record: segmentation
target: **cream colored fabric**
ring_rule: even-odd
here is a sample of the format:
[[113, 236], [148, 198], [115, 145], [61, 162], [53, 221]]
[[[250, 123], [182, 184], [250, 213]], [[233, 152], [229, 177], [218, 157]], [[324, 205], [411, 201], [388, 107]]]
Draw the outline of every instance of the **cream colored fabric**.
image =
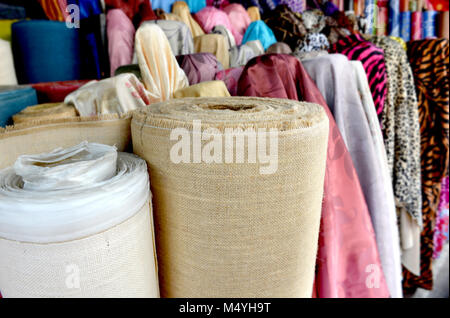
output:
[[230, 54], [230, 67], [234, 67], [245, 66], [249, 60], [250, 60], [254, 57], [264, 54], [264, 48], [259, 40], [255, 40], [253, 41], [249, 41], [243, 44], [238, 47], [234, 47], [229, 50]]
[[254, 6], [252, 6], [247, 9], [247, 11], [248, 13], [252, 22], [254, 21], [261, 20], [260, 12], [258, 7]]
[[[132, 131], [134, 152], [147, 161], [149, 169], [157, 232], [157, 249], [161, 295], [165, 297], [311, 297], [314, 277], [324, 180], [327, 143], [329, 122], [324, 110], [320, 105], [279, 99], [238, 97], [223, 98], [192, 98], [178, 99], [152, 105], [133, 114]], [[208, 131], [220, 137], [226, 128], [259, 129], [272, 128], [278, 130], [278, 165], [273, 174], [261, 174], [261, 168], [265, 165], [258, 159], [255, 164], [246, 160], [242, 162], [193, 163], [197, 152], [191, 151], [192, 147], [204, 148], [211, 138], [201, 141], [200, 133], [193, 133], [193, 120], [201, 121], [202, 129], [218, 129]], [[169, 139], [174, 128], [186, 128], [185, 138], [191, 138], [188, 163], [175, 163], [169, 155], [180, 138]], [[242, 149], [245, 157], [249, 149], [247, 141]], [[224, 148], [236, 150], [235, 143]], [[259, 138], [266, 142], [268, 148], [269, 140]]]
[[180, 17], [181, 21], [185, 23], [189, 28], [191, 31], [192, 35], [194, 38], [198, 36], [204, 35], [205, 33], [198, 23], [195, 20], [190, 13], [190, 10], [187, 4], [183, 1], [177, 1], [173, 4], [172, 9], [172, 13], [173, 13]]
[[231, 96], [224, 82], [219, 80], [209, 81], [199, 83], [177, 91], [174, 94], [174, 98], [197, 97], [229, 97]]
[[11, 46], [11, 42], [0, 39], [0, 57], [1, 55], [0, 62], [0, 85], [17, 85], [17, 79], [15, 71], [13, 58]]
[[57, 147], [70, 147], [76, 145], [85, 140], [110, 145], [115, 145], [119, 151], [123, 151], [128, 150], [131, 144], [131, 134], [130, 129], [131, 119], [131, 115], [103, 115], [105, 116], [83, 117], [77, 117], [65, 119], [51, 120], [21, 124], [9, 127], [5, 129], [0, 128], [0, 169], [11, 166], [19, 156], [24, 154], [48, 152]]
[[0, 252], [2, 256], [0, 263], [0, 283], [3, 297], [159, 297], [159, 293], [149, 198], [149, 183], [145, 161], [131, 154], [117, 152], [115, 147], [99, 144], [84, 142], [76, 146], [65, 149], [56, 149], [50, 153], [20, 156], [14, 166], [0, 171]]
[[159, 26], [149, 23], [143, 23], [136, 32], [135, 45], [135, 51], [144, 84], [149, 94], [150, 103], [168, 100], [173, 97], [173, 93], [178, 90], [189, 86], [189, 82], [185, 73], [179, 66], [173, 54], [168, 40], [164, 33]]
[[206, 35], [195, 37], [194, 40], [194, 48], [196, 53], [211, 53], [215, 55], [218, 61], [222, 64], [225, 69], [229, 68], [230, 62], [229, 47], [227, 39], [223, 35], [219, 34], [204, 34]]
[[98, 81], [91, 81], [66, 96], [64, 103], [75, 106], [80, 116], [92, 116], [106, 114], [123, 114], [138, 108], [149, 104], [151, 96], [150, 92], [146, 91], [144, 87], [134, 74], [130, 73], [126, 73]]
[[28, 123], [45, 120], [61, 119], [68, 118], [77, 117], [77, 113], [75, 108], [73, 106], [62, 103], [47, 103], [43, 104], [39, 104], [34, 106], [30, 106], [26, 108], [19, 113], [13, 116], [13, 120], [14, 124]]
[[402, 249], [402, 253], [401, 257], [403, 266], [416, 276], [420, 276], [421, 268], [420, 270], [421, 248], [421, 229], [419, 225], [413, 220], [411, 216], [406, 209], [400, 208], [398, 211], [399, 216], [401, 244]]

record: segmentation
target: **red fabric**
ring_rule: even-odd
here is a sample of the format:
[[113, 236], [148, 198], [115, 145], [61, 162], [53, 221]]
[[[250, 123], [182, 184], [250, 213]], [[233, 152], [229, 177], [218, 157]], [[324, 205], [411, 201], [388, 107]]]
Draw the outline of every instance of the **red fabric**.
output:
[[[318, 254], [316, 268], [316, 278], [313, 295], [322, 298], [335, 297], [344, 298], [359, 297], [363, 298], [382, 297], [389, 297], [389, 293], [381, 267], [374, 232], [369, 213], [353, 163], [332, 115], [322, 95], [297, 58], [283, 54], [267, 54], [255, 58], [248, 62], [240, 78], [238, 85], [238, 96], [249, 96], [285, 98], [317, 103], [323, 106], [329, 118], [330, 126], [321, 223]], [[376, 284], [371, 286], [367, 282]]]
[[142, 21], [151, 20], [156, 20], [158, 19], [151, 6], [151, 2], [148, 0], [105, 0], [105, 4], [107, 8], [117, 8], [121, 9], [128, 17], [133, 23], [136, 27], [139, 26]]
[[65, 97], [70, 93], [74, 91], [91, 80], [74, 80], [72, 81], [65, 81], [53, 82], [39, 83], [31, 85], [36, 91], [39, 103], [50, 103], [63, 102]]

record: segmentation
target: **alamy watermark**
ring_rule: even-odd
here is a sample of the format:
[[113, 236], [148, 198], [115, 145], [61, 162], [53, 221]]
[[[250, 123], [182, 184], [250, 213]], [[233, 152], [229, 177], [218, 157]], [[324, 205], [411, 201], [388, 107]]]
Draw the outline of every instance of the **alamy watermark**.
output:
[[66, 18], [66, 27], [69, 28], [80, 28], [80, 9], [78, 5], [74, 4], [68, 4], [66, 8], [66, 13], [67, 11], [68, 15]]
[[[170, 141], [178, 141], [171, 146], [170, 154], [170, 158], [172, 162], [176, 164], [183, 163], [250, 163], [259, 164], [259, 170], [260, 174], [272, 174], [276, 172], [278, 168], [278, 130], [275, 128], [268, 129], [264, 128], [253, 129], [255, 128], [225, 128], [223, 133], [217, 129], [209, 127], [202, 130], [201, 120], [194, 120], [192, 132], [185, 128], [176, 128], [171, 130], [170, 137]], [[202, 146], [202, 141], [206, 142]]]

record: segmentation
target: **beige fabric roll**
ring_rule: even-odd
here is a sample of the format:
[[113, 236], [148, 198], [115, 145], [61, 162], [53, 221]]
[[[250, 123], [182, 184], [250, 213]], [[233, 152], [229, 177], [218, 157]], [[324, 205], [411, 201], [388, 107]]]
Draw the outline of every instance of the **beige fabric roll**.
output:
[[252, 6], [247, 9], [247, 11], [248, 13], [252, 22], [255, 21], [261, 20], [260, 12], [258, 7], [254, 6]]
[[213, 81], [207, 81], [199, 83], [177, 91], [174, 94], [174, 98], [197, 97], [229, 97], [231, 96], [224, 82], [219, 80]]
[[0, 129], [0, 169], [10, 166], [20, 155], [34, 153], [40, 153], [50, 151], [57, 147], [68, 147], [76, 145], [85, 140], [110, 145], [115, 145], [119, 151], [123, 151], [128, 150], [131, 145], [131, 133], [130, 129], [131, 115], [112, 115], [108, 115], [89, 117], [77, 117], [65, 119], [53, 120], [47, 120], [36, 122], [20, 124]]
[[219, 34], [205, 34], [205, 35], [194, 37], [194, 48], [196, 53], [211, 53], [215, 55], [218, 61], [222, 64], [225, 69], [229, 68], [230, 62], [229, 47], [227, 39], [223, 35]]
[[68, 118], [77, 117], [77, 113], [75, 107], [62, 103], [45, 103], [43, 104], [39, 104], [34, 106], [30, 106], [26, 108], [19, 113], [13, 116], [13, 120], [14, 124], [33, 122], [45, 120], [62, 119]]
[[[134, 152], [147, 161], [153, 195], [160, 287], [162, 297], [311, 297], [314, 277], [324, 180], [328, 130], [328, 118], [320, 105], [277, 99], [241, 97], [226, 98], [185, 98], [152, 105], [133, 114], [132, 132]], [[237, 148], [235, 142], [231, 145], [221, 138], [226, 128], [239, 128], [246, 129], [274, 129], [278, 132], [277, 167], [272, 173], [262, 174], [263, 160], [258, 156], [255, 163], [246, 159], [240, 164], [233, 156], [240, 149], [246, 158], [251, 147], [246, 141], [244, 148]], [[226, 149], [223, 159], [233, 148], [232, 161], [209, 163], [206, 155], [200, 160], [192, 148], [205, 150], [210, 143], [209, 138], [200, 142], [200, 133], [193, 133], [194, 120], [200, 120], [202, 129], [213, 129], [225, 147], [217, 151]], [[174, 150], [184, 137], [190, 140], [186, 162], [175, 163]], [[258, 149], [271, 148], [269, 140], [261, 138], [267, 144]], [[170, 138], [171, 133], [180, 132], [183, 137]]]
[[0, 38], [0, 57], [1, 55], [0, 62], [0, 85], [17, 85], [17, 79], [14, 64], [12, 51], [11, 47], [11, 43]]

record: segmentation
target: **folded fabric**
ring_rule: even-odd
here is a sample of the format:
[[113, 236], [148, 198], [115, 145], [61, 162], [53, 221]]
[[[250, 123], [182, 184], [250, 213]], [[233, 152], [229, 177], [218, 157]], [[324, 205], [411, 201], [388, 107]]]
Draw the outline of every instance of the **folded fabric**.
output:
[[[85, 142], [67, 149], [58, 148], [49, 153], [20, 156], [12, 167], [0, 171], [0, 250], [3, 256], [0, 260], [2, 295], [6, 297], [159, 297], [159, 292], [153, 240], [154, 233], [151, 216], [148, 174], [145, 162], [132, 154], [118, 153], [115, 147]], [[67, 278], [69, 272], [75, 275], [72, 280]], [[11, 267], [12, 263], [19, 265]]]
[[0, 88], [0, 128], [12, 123], [11, 116], [19, 112], [28, 106], [34, 105], [38, 104], [37, 103], [36, 91], [30, 87], [22, 87], [18, 86], [14, 87]]
[[273, 44], [267, 49], [266, 53], [270, 54], [271, 53], [291, 54], [292, 52], [291, 48], [286, 43], [282, 42], [277, 42]]
[[154, 20], [146, 23], [153, 23], [157, 25], [162, 29], [166, 36], [170, 44], [173, 54], [176, 55], [189, 54], [194, 53], [193, 37], [189, 29], [185, 23], [177, 21], [169, 20]]
[[228, 16], [225, 12], [218, 9], [214, 7], [205, 7], [194, 15], [195, 19], [206, 33], [210, 33], [216, 25], [222, 25], [226, 27], [232, 33], [237, 45], [241, 44], [243, 36], [236, 30], [234, 28]]
[[[246, 30], [252, 21], [251, 20], [246, 10], [242, 5], [237, 3], [234, 3], [227, 6], [222, 11], [226, 12], [233, 27], [236, 32], [240, 34], [242, 40]], [[239, 43], [236, 44], [240, 44], [240, 41]]]
[[75, 106], [80, 116], [92, 116], [106, 114], [122, 114], [144, 106], [150, 104], [149, 95], [140, 81], [132, 73], [126, 73], [99, 81], [92, 81], [84, 85], [75, 91], [66, 96], [63, 103]]
[[194, 53], [196, 54], [182, 55], [176, 57], [178, 63], [185, 73], [189, 81], [189, 84], [192, 85], [197, 84], [201, 82], [210, 81], [214, 80], [217, 72], [223, 69], [222, 65], [212, 53]]
[[67, 28], [66, 24], [62, 22], [40, 20], [19, 21], [12, 25], [12, 42], [16, 73], [20, 84], [57, 81], [72, 80], [80, 79], [80, 67], [81, 63], [80, 52], [80, 41], [78, 29], [74, 28]]
[[253, 21], [261, 20], [260, 12], [258, 7], [254, 6], [252, 6], [247, 9], [248, 16], [249, 14], [250, 19], [253, 23]]
[[262, 21], [253, 21], [249, 26], [245, 33], [244, 37], [242, 41], [242, 45], [250, 41], [256, 40], [260, 41], [265, 51], [270, 45], [271, 45], [277, 42], [277, 41], [271, 29]]
[[113, 9], [108, 11], [106, 18], [108, 43], [108, 50], [110, 61], [110, 74], [113, 74], [119, 66], [129, 64], [132, 62], [134, 45], [134, 40], [135, 30], [131, 21], [121, 9]]
[[[381, 127], [370, 127], [367, 117], [373, 113], [366, 114], [356, 82], [356, 77], [352, 65], [345, 55], [337, 54], [330, 54], [325, 56], [306, 60], [302, 62], [304, 67], [318, 87], [331, 111], [345, 143], [352, 158], [371, 217], [383, 272], [385, 276], [391, 297], [402, 298], [402, 288], [401, 283], [402, 279], [399, 234], [397, 223], [397, 217], [393, 192], [387, 164], [383, 159], [385, 155], [385, 148], [376, 148], [376, 143], [381, 136]], [[374, 114], [376, 119], [375, 108]]]
[[204, 34], [206, 35], [195, 37], [194, 40], [194, 44], [195, 52], [200, 53], [211, 53], [215, 55], [217, 59], [222, 65], [226, 70], [229, 66], [230, 62], [229, 50], [228, 43], [225, 37], [219, 34]]
[[259, 55], [264, 54], [264, 50], [259, 40], [253, 40], [255, 41], [250, 41], [243, 44], [238, 47], [232, 47], [230, 50], [230, 67], [244, 66], [248, 61], [254, 57]]
[[0, 38], [0, 56], [3, 56], [0, 60], [0, 86], [5, 85], [17, 85], [17, 79], [15, 70], [14, 65], [13, 55], [12, 54], [11, 43]]
[[[324, 108], [328, 116], [330, 124], [330, 132], [328, 140], [328, 150], [325, 181], [322, 208], [321, 231], [319, 237], [315, 286], [317, 296], [322, 298], [337, 297], [341, 298], [354, 297], [370, 298], [375, 297], [389, 297], [389, 292], [381, 266], [373, 228], [362, 190], [350, 155], [332, 115], [325, 101], [320, 92], [297, 58], [283, 54], [266, 54], [251, 60], [246, 66], [240, 78], [238, 88], [238, 95], [245, 96], [274, 97], [308, 101], [317, 103]], [[367, 273], [376, 271], [378, 278], [372, 282], [378, 288], [367, 288]]]
[[[327, 116], [320, 105], [275, 99], [245, 98], [196, 98], [177, 99], [153, 105], [134, 114], [132, 122], [133, 151], [148, 162], [155, 213], [155, 227], [159, 230], [157, 235], [158, 265], [162, 297], [312, 297], [325, 169], [328, 128]], [[261, 155], [256, 159], [240, 160], [255, 153], [256, 137], [260, 146], [270, 144], [270, 154], [275, 153], [274, 143], [277, 139], [277, 168], [271, 169]], [[190, 145], [192, 140], [194, 147], [183, 147], [183, 161], [179, 161], [180, 144]], [[243, 141], [228, 143], [229, 136]], [[200, 163], [191, 164], [187, 162], [196, 162], [200, 152]], [[224, 142], [225, 155], [221, 155]], [[269, 168], [261, 173], [261, 168]]]
[[177, 1], [173, 4], [172, 11], [173, 13], [180, 17], [180, 18], [189, 28], [193, 37], [195, 37], [203, 35], [206, 33], [204, 31], [191, 15], [190, 12], [188, 5], [183, 1]]
[[229, 97], [231, 96], [227, 89], [227, 88], [224, 82], [219, 80], [214, 80], [212, 81], [207, 81], [196, 84], [179, 90], [174, 93], [174, 98], [197, 97]]
[[185, 73], [179, 66], [172, 52], [169, 41], [160, 27], [154, 24], [143, 24], [137, 31], [135, 37], [135, 51], [145, 87], [148, 91], [150, 103], [166, 100], [172, 98], [174, 91], [190, 86]]
[[0, 3], [0, 19], [25, 19], [26, 17], [26, 12], [24, 7], [11, 5]]
[[68, 81], [50, 82], [33, 84], [31, 85], [36, 91], [37, 97], [39, 103], [48, 103], [63, 102], [66, 96], [70, 93], [74, 91], [90, 81], [91, 80], [75, 80], [73, 81]]
[[62, 103], [46, 103], [33, 106], [29, 106], [17, 114], [13, 115], [13, 119], [14, 125], [24, 123], [38, 123], [43, 121], [47, 121], [57, 119], [62, 119], [76, 117], [78, 116], [76, 110], [73, 106]]
[[147, 0], [101, 0], [104, 1], [107, 9], [113, 8], [117, 8], [123, 10], [124, 12], [133, 23], [136, 29], [140, 25], [142, 21], [152, 20], [156, 20], [157, 18], [156, 14], [152, 11], [152, 5], [151, 1]]
[[236, 42], [230, 30], [228, 30], [225, 26], [221, 25], [217, 25], [212, 29], [211, 33], [220, 34], [224, 36], [227, 40], [228, 42], [229, 48], [236, 46]]
[[237, 96], [238, 82], [244, 68], [244, 66], [239, 66], [241, 67], [229, 68], [225, 70], [218, 71], [215, 76], [216, 81], [217, 80], [222, 80], [226, 85], [229, 92], [231, 96]]

